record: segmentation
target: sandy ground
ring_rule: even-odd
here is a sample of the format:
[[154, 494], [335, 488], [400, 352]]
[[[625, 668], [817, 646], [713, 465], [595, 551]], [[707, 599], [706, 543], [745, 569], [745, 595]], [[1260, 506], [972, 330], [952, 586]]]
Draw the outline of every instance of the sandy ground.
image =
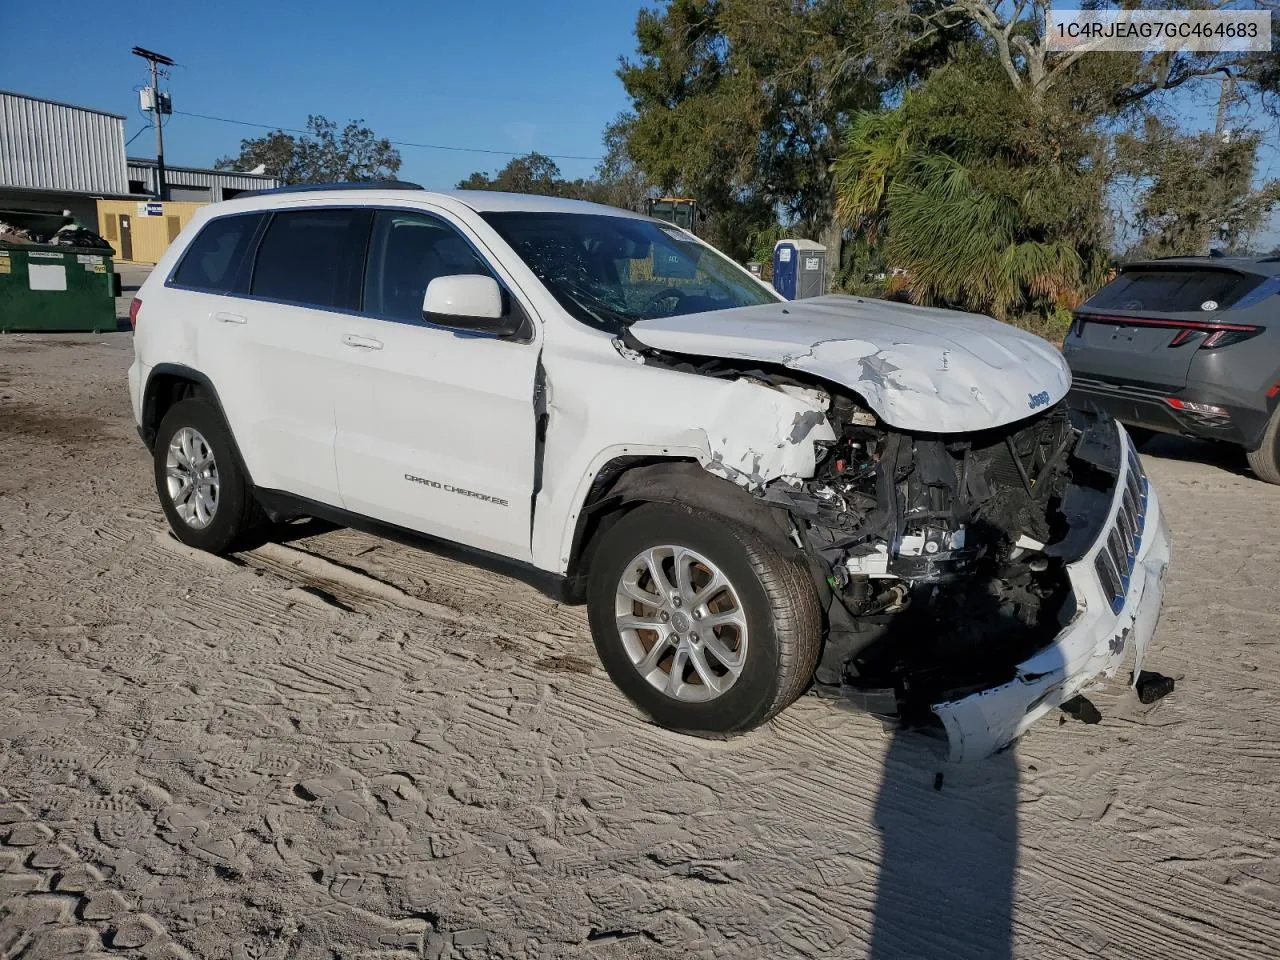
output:
[[1270, 957], [1280, 941], [1279, 650], [1280, 492], [1245, 475], [1240, 456], [1204, 445], [1158, 440], [1147, 460], [1175, 533], [1175, 564], [1150, 666], [1178, 678], [1176, 693], [1148, 708], [1118, 681], [1093, 696], [1103, 722], [1044, 720], [1012, 751], [972, 768], [947, 767], [927, 741], [808, 697], [764, 729], [722, 744], [674, 736], [644, 723], [598, 668], [581, 609], [562, 607], [518, 583], [354, 532], [298, 530], [299, 538], [224, 560], [190, 552], [168, 537], [125, 398], [130, 335], [0, 338], [0, 957], [108, 956], [268, 958], [389, 957]]

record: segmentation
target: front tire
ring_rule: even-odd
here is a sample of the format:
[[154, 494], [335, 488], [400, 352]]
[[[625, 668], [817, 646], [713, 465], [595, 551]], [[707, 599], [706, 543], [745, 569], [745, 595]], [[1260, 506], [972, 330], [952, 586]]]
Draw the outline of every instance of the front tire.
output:
[[153, 453], [156, 491], [173, 533], [183, 544], [214, 553], [223, 553], [233, 549], [258, 525], [259, 513], [247, 476], [240, 463], [230, 432], [216, 407], [202, 398], [187, 398], [173, 405], [164, 416], [157, 432]]
[[1272, 484], [1280, 484], [1280, 407], [1269, 418], [1259, 447], [1255, 450], [1247, 452], [1247, 459], [1252, 470], [1259, 479]]
[[660, 726], [701, 736], [725, 736], [759, 727], [793, 702], [809, 684], [818, 658], [821, 636], [821, 615], [817, 596], [806, 566], [795, 554], [786, 554], [751, 529], [725, 518], [679, 504], [647, 504], [632, 511], [607, 530], [594, 558], [588, 581], [588, 612], [597, 652], [615, 684]]

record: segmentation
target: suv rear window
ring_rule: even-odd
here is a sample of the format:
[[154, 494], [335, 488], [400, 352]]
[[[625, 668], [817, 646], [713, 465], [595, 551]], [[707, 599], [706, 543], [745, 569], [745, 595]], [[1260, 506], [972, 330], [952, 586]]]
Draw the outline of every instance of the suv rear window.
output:
[[207, 223], [189, 246], [172, 278], [176, 285], [207, 292], [224, 293], [234, 292], [237, 275], [263, 215], [258, 213], [220, 217]]
[[358, 309], [360, 280], [364, 264], [364, 247], [368, 237], [369, 211], [359, 209], [309, 209], [280, 212], [274, 215], [259, 246], [250, 291], [252, 295], [320, 308]]
[[[1083, 306], [1094, 309], [1166, 313], [1226, 309], [1259, 284], [1263, 278], [1229, 270], [1168, 267], [1164, 268], [1139, 267], [1127, 270], [1087, 301]], [[1204, 307], [1211, 301], [1215, 306]]]

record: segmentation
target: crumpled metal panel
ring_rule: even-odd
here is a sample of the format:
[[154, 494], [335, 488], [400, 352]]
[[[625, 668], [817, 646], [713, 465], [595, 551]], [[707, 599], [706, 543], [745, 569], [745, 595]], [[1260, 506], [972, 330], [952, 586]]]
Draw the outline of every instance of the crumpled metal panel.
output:
[[1043, 339], [988, 317], [835, 294], [820, 298], [639, 321], [630, 327], [631, 336], [650, 347], [679, 353], [774, 363], [818, 376], [855, 391], [884, 422], [906, 432], [968, 432], [1015, 422], [1062, 399], [1070, 385], [1070, 372], [1060, 353]]
[[1171, 556], [1171, 540], [1155, 489], [1148, 487], [1145, 520], [1135, 566], [1118, 613], [1095, 570], [1094, 560], [1102, 550], [1122, 508], [1127, 476], [1137, 458], [1127, 458], [1125, 472], [1114, 489], [1107, 524], [1087, 554], [1066, 567], [1076, 604], [1075, 618], [1045, 647], [1017, 666], [1013, 681], [955, 700], [932, 705], [947, 732], [951, 761], [979, 760], [1010, 744], [1041, 717], [1088, 688], [1102, 676], [1114, 676], [1124, 659], [1132, 654], [1134, 684], [1141, 673], [1147, 647], [1154, 635], [1161, 607], [1164, 579]]

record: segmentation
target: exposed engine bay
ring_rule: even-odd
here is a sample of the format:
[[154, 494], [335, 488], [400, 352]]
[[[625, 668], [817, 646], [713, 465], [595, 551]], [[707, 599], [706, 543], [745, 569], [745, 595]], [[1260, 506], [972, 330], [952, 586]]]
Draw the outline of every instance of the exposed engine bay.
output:
[[[835, 397], [830, 414], [838, 435], [810, 480], [771, 483], [760, 495], [788, 509], [807, 548], [821, 558], [833, 599], [828, 609], [829, 634], [815, 678], [821, 693], [851, 698], [873, 712], [897, 715], [910, 722], [929, 722], [929, 704], [1010, 680], [1016, 665], [1049, 641], [1067, 622], [1070, 585], [1062, 567], [1072, 559], [1072, 545], [1089, 543], [1087, 527], [1100, 525], [1119, 461], [1113, 430], [1095, 431], [1097, 419], [1059, 405], [1008, 427], [961, 435], [906, 434], [877, 424], [875, 416], [847, 397]], [[1092, 490], [1099, 510], [1076, 509]]]
[[822, 392], [835, 441], [816, 443], [816, 468], [811, 478], [782, 477], [754, 488], [752, 493], [789, 513], [793, 538], [829, 591], [826, 643], [814, 679], [819, 694], [851, 701], [865, 710], [920, 725], [936, 724], [930, 705], [1010, 681], [1017, 665], [1051, 641], [1076, 610], [1065, 565], [1078, 558], [1094, 540], [1105, 521], [1122, 454], [1113, 423], [1058, 402], [1007, 426], [966, 433], [914, 433], [893, 429], [853, 396], [788, 375], [714, 360], [698, 364], [676, 361], [671, 366], [705, 375], [746, 379], [786, 391]]

